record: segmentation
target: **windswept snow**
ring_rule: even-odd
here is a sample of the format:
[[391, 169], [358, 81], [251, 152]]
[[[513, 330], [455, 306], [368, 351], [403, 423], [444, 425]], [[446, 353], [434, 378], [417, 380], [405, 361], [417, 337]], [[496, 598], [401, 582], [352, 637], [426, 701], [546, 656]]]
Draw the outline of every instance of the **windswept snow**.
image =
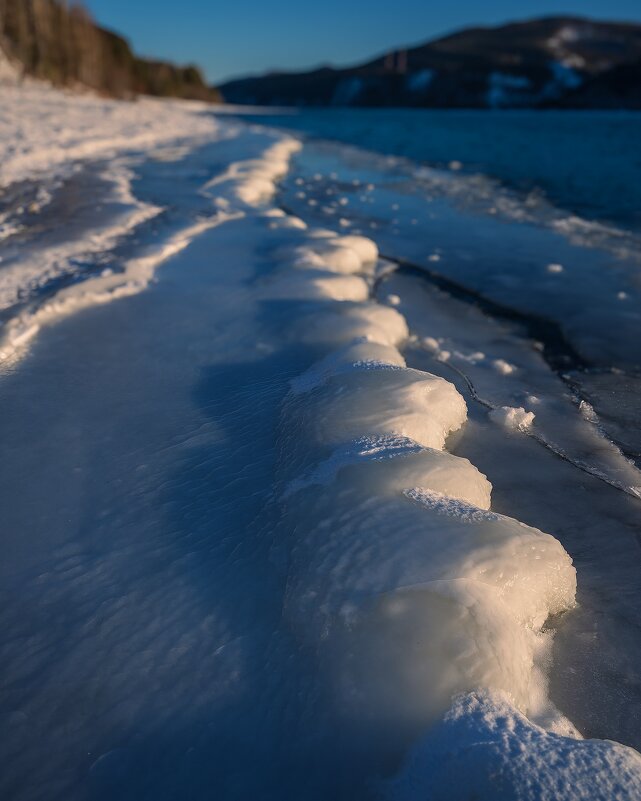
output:
[[233, 215], [222, 213], [209, 219], [199, 222], [175, 235], [156, 248], [150, 247], [145, 255], [129, 260], [122, 265], [121, 271], [115, 273], [107, 269], [100, 275], [59, 291], [50, 299], [45, 301], [34, 310], [29, 309], [17, 315], [6, 324], [0, 342], [0, 361], [5, 363], [13, 361], [24, 352], [24, 348], [39, 332], [42, 326], [89, 307], [106, 303], [141, 292], [148, 287], [158, 266], [188, 246], [194, 238], [211, 228], [232, 219]]
[[34, 82], [29, 82], [24, 85], [1, 88], [2, 114], [0, 118], [0, 186], [68, 170], [80, 161], [112, 158], [125, 152], [148, 150], [170, 142], [208, 140], [217, 134], [218, 126], [204, 104], [143, 98], [133, 102], [110, 101], [70, 92], [55, 91]]
[[[550, 777], [539, 780], [553, 785], [556, 758], [567, 759], [583, 782], [588, 763], [583, 755], [589, 752], [601, 770], [614, 760], [627, 767], [618, 779], [628, 794], [641, 782], [641, 759], [608, 743], [583, 743], [570, 723], [556, 712], [546, 697], [544, 668], [551, 640], [542, 628], [548, 618], [573, 607], [576, 578], [569, 556], [553, 537], [490, 511], [490, 484], [467, 460], [446, 454], [447, 437], [466, 423], [466, 404], [453, 385], [439, 377], [404, 367], [398, 348], [407, 332], [398, 310], [386, 308], [387, 317], [374, 315], [375, 303], [335, 291], [335, 273], [363, 278], [370, 273], [375, 248], [295, 224], [282, 225], [291, 244], [274, 251], [277, 281], [269, 280], [269, 299], [292, 302], [292, 327], [305, 326], [306, 341], [322, 348], [341, 346], [295, 382], [282, 414], [283, 543], [289, 564], [285, 613], [303, 641], [316, 651], [332, 680], [347, 727], [388, 726], [408, 734], [437, 723], [457, 694], [481, 690], [504, 695], [488, 696], [489, 714], [526, 722], [513, 730], [518, 748], [526, 748], [532, 732], [540, 731], [555, 756], [536, 763], [536, 771], [549, 770]], [[265, 174], [262, 167], [240, 164], [230, 169], [228, 195], [257, 206], [271, 194], [266, 183], [257, 193], [244, 193], [243, 181]], [[526, 769], [512, 778], [511, 797], [526, 798], [533, 779]], [[522, 428], [531, 424], [534, 414], [506, 408], [500, 421]], [[498, 741], [488, 774], [507, 760], [507, 741]], [[614, 785], [603, 771], [594, 785], [603, 801]], [[522, 717], [521, 713], [571, 737], [547, 735]], [[572, 778], [558, 798], [571, 798]], [[363, 329], [345, 324], [362, 315]], [[461, 717], [473, 726], [474, 712], [462, 712]], [[434, 771], [428, 764], [424, 780], [428, 786]]]
[[580, 801], [607, 799], [611, 801], [629, 801], [641, 797], [641, 758], [637, 752], [610, 742], [578, 741], [538, 727], [515, 710], [503, 695], [492, 693], [474, 693], [458, 697], [443, 721], [415, 747], [401, 776], [389, 789], [388, 798], [397, 801], [447, 801], [472, 798], [482, 801], [553, 801], [564, 798]]
[[[548, 688], [552, 643], [550, 620], [576, 608], [577, 573], [570, 557], [556, 537], [492, 509], [492, 484], [472, 461], [452, 453], [454, 438], [463, 434], [470, 411], [461, 391], [444, 376], [407, 366], [411, 348], [421, 348], [478, 394], [473, 381], [482, 382], [485, 414], [503, 426], [529, 433], [536, 416], [535, 433], [562, 452], [561, 444], [579, 463], [582, 452], [568, 433], [567, 398], [557, 402], [552, 379], [539, 377], [537, 355], [496, 351], [497, 335], [471, 315], [465, 322], [471, 341], [447, 326], [435, 307], [424, 336], [413, 335], [403, 292], [383, 304], [376, 301], [376, 284], [390, 271], [375, 242], [360, 234], [344, 235], [276, 207], [277, 188], [303, 145], [290, 135], [213, 120], [200, 106], [166, 103], [119, 104], [34, 90], [35, 94], [10, 95], [2, 178], [5, 183], [53, 174], [63, 176], [81, 159], [119, 159], [131, 150], [225, 142], [228, 147], [207, 174], [199, 174], [197, 215], [151, 245], [142, 246], [103, 272], [57, 289], [10, 317], [2, 333], [1, 357], [14, 364], [40, 329], [79, 310], [140, 293], [150, 285], [158, 265], [200, 246], [200, 270], [217, 263], [224, 297], [218, 319], [207, 319], [206, 336], [216, 343], [221, 370], [212, 378], [217, 392], [205, 399], [210, 424], [179, 448], [196, 451], [200, 436], [217, 452], [215, 483], [224, 474], [224, 512], [257, 496], [269, 498], [268, 511], [276, 520], [253, 541], [237, 541], [220, 564], [210, 554], [228, 543], [205, 545], [224, 585], [228, 568], [255, 549], [261, 553], [249, 573], [271, 560], [283, 573], [282, 589], [258, 601], [277, 607], [278, 631], [260, 633], [271, 661], [288, 676], [303, 662], [296, 692], [279, 694], [283, 722], [319, 697], [328, 697], [329, 730], [355, 743], [353, 751], [398, 764], [399, 752], [415, 744], [397, 777], [383, 789], [397, 801], [468, 799], [633, 801], [641, 790], [641, 757], [632, 750], [605, 740], [585, 740], [551, 701]], [[166, 607], [138, 637], [135, 650], [162, 697], [174, 660], [181, 668], [181, 690], [192, 684], [192, 667], [181, 660], [194, 648], [208, 668], [220, 655], [226, 671], [218, 687], [224, 700], [243, 691], [242, 676], [260, 674], [268, 687], [260, 704], [270, 704], [274, 667], [245, 646], [256, 624], [236, 632], [231, 624], [236, 595], [229, 590], [213, 613], [207, 603], [218, 587], [206, 575], [207, 599], [193, 599], [181, 565], [177, 609], [166, 609], [173, 596], [153, 595]], [[613, 486], [633, 479], [634, 468], [622, 466], [620, 453], [591, 429], [590, 446], [601, 445], [599, 466]], [[93, 611], [92, 622], [109, 644], [111, 620], [102, 615], [118, 592], [115, 580]], [[529, 394], [522, 407], [504, 404], [505, 396], [524, 396], [528, 368], [540, 383], [542, 399]], [[202, 373], [208, 340], [194, 356], [189, 343], [174, 360]], [[119, 185], [126, 200], [136, 207], [130, 175], [119, 162]], [[209, 703], [210, 676], [199, 661], [193, 680]], [[87, 547], [83, 542], [59, 569], [66, 582]], [[160, 637], [169, 669], [159, 677], [151, 654]], [[174, 514], [189, 521], [197, 499], [187, 494]], [[183, 562], [199, 569], [200, 543], [190, 541]], [[156, 579], [163, 574], [163, 545], [151, 540]], [[97, 777], [118, 752], [117, 747], [90, 762]], [[193, 627], [185, 637], [174, 619], [187, 609]], [[45, 121], [19, 135], [26, 121], [35, 121], [40, 97]], [[226, 787], [251, 786], [251, 778], [233, 776]], [[154, 219], [159, 206], [137, 206], [137, 213]], [[297, 648], [283, 657], [277, 650], [292, 636]], [[254, 276], [244, 260], [248, 251], [261, 267]], [[150, 602], [136, 584], [134, 608]], [[130, 655], [117, 630], [114, 635], [125, 662]], [[38, 591], [50, 578], [43, 570], [34, 577]], [[238, 237], [252, 237], [252, 251], [242, 250]], [[195, 279], [190, 302], [199, 304], [199, 278]], [[185, 406], [192, 412], [194, 391], [187, 385]], [[246, 480], [247, 495], [235, 495], [234, 484]], [[282, 397], [273, 372], [286, 376]], [[162, 437], [154, 452], [172, 450]], [[191, 322], [184, 310], [179, 323], [188, 330]], [[269, 478], [254, 476], [258, 461]], [[138, 456], [135, 473], [149, 466]], [[191, 711], [206, 718], [213, 707]], [[168, 521], [173, 544], [177, 520]], [[206, 248], [214, 235], [220, 251]], [[269, 454], [262, 440], [275, 438]], [[199, 460], [184, 463], [203, 472]], [[92, 641], [85, 631], [79, 649]], [[193, 750], [187, 738], [180, 752]]]
[[[144, 255], [108, 266], [107, 273], [50, 295], [50, 288], [61, 282], [85, 278], [81, 265], [99, 260], [164, 212], [163, 206], [137, 200], [132, 190], [137, 162], [154, 154], [159, 160], [176, 158], [184, 150], [228, 136], [230, 129], [223, 131], [204, 104], [160, 101], [146, 98], [131, 102], [117, 102], [50, 89], [34, 81], [0, 87], [3, 112], [0, 118], [0, 185], [5, 191], [4, 208], [0, 217], [0, 238], [5, 246], [0, 264], [0, 310], [17, 309], [0, 335], [0, 360], [15, 357], [46, 321], [59, 318], [74, 310], [138, 291], [148, 285], [155, 266], [187, 244], [190, 238], [219, 220], [210, 213], [208, 221], [189, 222], [160, 246], [150, 247]], [[42, 224], [56, 195], [67, 190], [70, 208], [56, 209], [58, 215], [71, 215], [63, 229], [55, 220]], [[48, 237], [39, 232], [52, 226]], [[91, 194], [99, 193], [99, 203]]]
[[41, 246], [36, 242], [31, 250], [24, 241], [15, 246], [10, 237], [27, 231], [27, 224], [24, 218], [30, 214], [37, 215], [53, 200], [49, 195], [38, 203], [32, 202], [28, 208], [20, 207], [6, 213], [10, 221], [4, 238], [8, 240], [0, 269], [0, 310], [8, 309], [26, 299], [57, 279], [75, 273], [77, 261], [95, 258], [115, 247], [119, 241], [145, 223], [160, 215], [163, 208], [136, 199], [131, 190], [131, 184], [135, 175], [124, 159], [116, 159], [94, 176], [94, 185], [103, 189], [101, 207], [113, 211], [80, 231], [78, 236], [74, 237], [71, 230], [68, 238]]

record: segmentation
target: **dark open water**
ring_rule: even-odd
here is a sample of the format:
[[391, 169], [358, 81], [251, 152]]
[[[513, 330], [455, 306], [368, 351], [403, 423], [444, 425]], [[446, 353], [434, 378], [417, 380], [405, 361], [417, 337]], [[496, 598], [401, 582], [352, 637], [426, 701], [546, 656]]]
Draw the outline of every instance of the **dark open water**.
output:
[[388, 155], [393, 155], [439, 167], [455, 166], [465, 173], [480, 173], [524, 194], [546, 199], [554, 205], [590, 220], [595, 220], [641, 232], [641, 112], [606, 112], [456, 111], [401, 109], [323, 109], [261, 115], [256, 121], [302, 131], [314, 137], [337, 140]]

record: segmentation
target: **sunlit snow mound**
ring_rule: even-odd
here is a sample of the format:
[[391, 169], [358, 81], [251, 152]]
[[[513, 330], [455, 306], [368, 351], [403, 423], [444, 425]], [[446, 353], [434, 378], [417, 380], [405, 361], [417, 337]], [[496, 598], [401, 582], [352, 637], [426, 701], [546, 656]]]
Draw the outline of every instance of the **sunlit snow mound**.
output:
[[[400, 349], [410, 332], [399, 310], [374, 303], [370, 290], [379, 266], [376, 245], [368, 239], [315, 229], [272, 206], [276, 188], [300, 142], [274, 134], [262, 157], [236, 162], [202, 188], [213, 213], [166, 245], [174, 253], [207, 228], [249, 214], [278, 236], [270, 268], [254, 286], [260, 301], [288, 309], [282, 339], [311, 354], [307, 370], [293, 380], [282, 410], [277, 495], [282, 511], [274, 551], [288, 567], [283, 616], [331, 689], [339, 719], [365, 750], [384, 735], [389, 743], [418, 744], [389, 794], [397, 801], [449, 799], [629, 799], [641, 797], [641, 758], [630, 750], [606, 742], [584, 741], [548, 700], [546, 676], [551, 635], [544, 628], [548, 618], [574, 607], [577, 576], [569, 556], [554, 537], [491, 510], [491, 483], [471, 462], [447, 452], [448, 437], [465, 425], [468, 408], [455, 386], [440, 377], [407, 367]], [[167, 252], [163, 250], [125, 264], [122, 275], [104, 276], [67, 289], [9, 333], [29, 338], [40, 324], [79, 307], [143, 290]], [[527, 422], [509, 409], [501, 423], [518, 427]]]
[[609, 741], [579, 741], [546, 731], [515, 710], [503, 696], [484, 692], [476, 692], [457, 698], [448, 714], [413, 750], [400, 776], [390, 786], [386, 795], [388, 801], [473, 801], [587, 801], [635, 801], [641, 797], [641, 756], [634, 750]]
[[[541, 669], [550, 641], [541, 629], [549, 616], [573, 607], [576, 575], [568, 556], [555, 538], [489, 510], [491, 485], [472, 464], [445, 451], [447, 436], [466, 422], [466, 405], [456, 389], [443, 379], [401, 366], [392, 347], [359, 341], [327, 358], [296, 382], [284, 407], [283, 460], [285, 526], [291, 534], [286, 612], [302, 638], [320, 647], [345, 713], [355, 722], [392, 725], [405, 732], [417, 731], [446, 712], [454, 695], [480, 687], [503, 690], [518, 708], [533, 715], [550, 714]], [[368, 347], [388, 361], [350, 360]]]
[[[546, 675], [551, 642], [545, 621], [575, 606], [576, 576], [571, 560], [559, 542], [548, 534], [491, 511], [491, 485], [472, 463], [447, 452], [448, 437], [466, 423], [467, 407], [456, 387], [439, 377], [407, 367], [400, 348], [410, 334], [399, 311], [373, 303], [368, 292], [378, 267], [375, 243], [306, 227], [304, 222], [273, 208], [262, 212], [272, 230], [281, 230], [284, 243], [273, 252], [274, 268], [260, 286], [265, 303], [287, 303], [289, 325], [286, 334], [321, 357], [293, 382], [282, 412], [279, 464], [282, 538], [275, 546], [284, 554], [288, 575], [283, 615], [331, 684], [339, 718], [364, 746], [375, 748], [382, 735], [406, 743], [420, 741], [403, 771], [388, 789], [393, 799], [550, 799], [594, 797], [633, 798], [641, 783], [641, 758], [629, 749], [606, 742], [584, 740], [548, 700]], [[233, 166], [222, 184], [221, 206], [237, 203], [260, 205], [273, 195], [266, 171], [255, 162]], [[273, 176], [281, 173], [280, 150]]]
[[330, 682], [346, 725], [375, 730], [392, 727], [402, 737], [415, 735], [445, 714], [456, 694], [482, 688], [503, 691], [518, 710], [572, 730], [547, 701], [544, 672], [550, 641], [543, 628], [548, 617], [573, 607], [577, 580], [570, 558], [554, 537], [490, 511], [491, 483], [469, 461], [446, 452], [447, 438], [465, 424], [468, 412], [463, 398], [451, 383], [429, 373], [407, 368], [399, 348], [408, 336], [407, 324], [398, 311], [336, 290], [347, 279], [359, 280], [366, 289], [377, 265], [377, 246], [364, 239], [311, 230], [276, 215], [269, 219], [281, 221], [286, 243], [275, 252], [277, 268], [263, 283], [267, 300], [290, 303], [291, 337], [326, 354], [293, 381], [282, 414], [280, 475], [282, 480], [283, 528], [289, 568], [284, 612], [301, 639], [314, 649]]

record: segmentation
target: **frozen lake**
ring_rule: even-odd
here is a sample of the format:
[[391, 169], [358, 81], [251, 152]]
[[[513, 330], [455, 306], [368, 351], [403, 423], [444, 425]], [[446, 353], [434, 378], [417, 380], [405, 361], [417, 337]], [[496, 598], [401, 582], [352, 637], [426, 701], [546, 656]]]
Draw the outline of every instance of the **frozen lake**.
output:
[[194, 107], [193, 137], [146, 132], [141, 142], [48, 160], [38, 177], [17, 171], [5, 188], [0, 286], [4, 300], [0, 386], [2, 551], [2, 796], [20, 801], [40, 799], [468, 798], [471, 786], [481, 799], [568, 798], [635, 799], [641, 791], [641, 758], [602, 739], [641, 749], [641, 476], [639, 472], [640, 290], [633, 232], [622, 243], [564, 213], [516, 214], [519, 202], [468, 176], [323, 140], [304, 143]]

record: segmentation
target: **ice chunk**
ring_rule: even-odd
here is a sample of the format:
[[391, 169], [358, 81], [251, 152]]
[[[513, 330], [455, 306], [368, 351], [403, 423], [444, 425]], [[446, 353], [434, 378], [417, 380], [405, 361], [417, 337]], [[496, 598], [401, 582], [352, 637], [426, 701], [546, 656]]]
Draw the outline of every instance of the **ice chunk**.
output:
[[372, 240], [362, 236], [352, 235], [345, 235], [334, 241], [340, 242], [342, 246], [350, 248], [357, 252], [363, 263], [372, 263], [376, 261], [379, 255], [378, 248]]
[[283, 212], [276, 214], [273, 213], [282, 211], [278, 209], [270, 209], [263, 215], [270, 220], [269, 226], [273, 230], [288, 229], [305, 230], [307, 227], [306, 223], [301, 219], [292, 215], [288, 215]]
[[529, 412], [521, 407], [509, 407], [505, 406], [490, 411], [489, 416], [493, 421], [507, 428], [524, 431], [531, 428], [535, 417], [534, 412]]
[[302, 245], [294, 249], [292, 254], [294, 266], [303, 267], [323, 268], [340, 273], [355, 273], [361, 271], [363, 265], [361, 260], [356, 252], [350, 248], [341, 246], [325, 240], [321, 240], [313, 245]]
[[[537, 631], [550, 614], [556, 614], [573, 606], [576, 583], [575, 572], [569, 557], [555, 538], [500, 515], [430, 489], [410, 489], [419, 480], [428, 488], [434, 478], [450, 495], [471, 497], [487, 507], [489, 499], [489, 483], [468, 461], [438, 456], [436, 452], [427, 451], [392, 459], [357, 460], [339, 466], [323, 493], [308, 491], [298, 493], [288, 501], [288, 514], [294, 513], [300, 524], [293, 550], [290, 598], [297, 597], [297, 606], [309, 624], [320, 615], [323, 629], [329, 624], [328, 615], [337, 613], [345, 602], [352, 602], [437, 580], [469, 579], [494, 587], [496, 604], [507, 603], [512, 618], [522, 626]], [[427, 504], [411, 500], [421, 495], [431, 501]], [[316, 611], [307, 605], [310, 598], [320, 605]], [[407, 499], [400, 494], [403, 484], [409, 488]], [[369, 487], [379, 490], [375, 496]]]
[[516, 370], [515, 366], [503, 359], [496, 359], [492, 361], [492, 365], [497, 372], [503, 375], [507, 375], [512, 374]]

